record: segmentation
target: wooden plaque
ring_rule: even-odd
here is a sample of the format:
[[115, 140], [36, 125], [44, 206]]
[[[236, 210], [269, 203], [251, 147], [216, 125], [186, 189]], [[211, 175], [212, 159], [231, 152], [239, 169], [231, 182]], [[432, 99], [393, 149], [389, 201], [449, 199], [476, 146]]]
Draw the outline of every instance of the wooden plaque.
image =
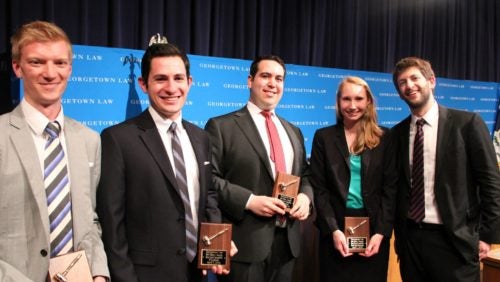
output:
[[346, 239], [348, 248], [350, 252], [364, 252], [366, 249], [369, 242], [370, 234], [369, 221], [369, 217], [345, 217], [345, 227], [344, 232]]
[[93, 280], [92, 276], [85, 252], [86, 251], [81, 250], [76, 252], [69, 253], [51, 258], [49, 266], [49, 276], [51, 282], [92, 282]]
[[293, 175], [287, 174], [282, 172], [278, 172], [274, 186], [272, 196], [281, 200], [286, 204], [286, 212], [289, 212], [291, 208], [292, 208], [296, 201], [299, 189], [300, 181], [300, 177]]
[[211, 269], [212, 266], [221, 265], [228, 270], [230, 269], [230, 256], [232, 232], [232, 224], [202, 223], [201, 223], [198, 244], [198, 269]]

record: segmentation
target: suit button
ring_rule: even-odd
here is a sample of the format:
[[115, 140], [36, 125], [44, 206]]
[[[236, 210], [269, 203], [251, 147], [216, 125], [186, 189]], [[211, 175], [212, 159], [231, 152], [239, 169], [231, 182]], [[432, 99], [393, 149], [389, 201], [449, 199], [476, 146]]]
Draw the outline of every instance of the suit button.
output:
[[181, 248], [177, 250], [177, 255], [185, 255], [186, 251], [186, 249], [185, 248]]
[[46, 257], [48, 253], [45, 249], [42, 249], [40, 252], [40, 254], [43, 256], [41, 257]]

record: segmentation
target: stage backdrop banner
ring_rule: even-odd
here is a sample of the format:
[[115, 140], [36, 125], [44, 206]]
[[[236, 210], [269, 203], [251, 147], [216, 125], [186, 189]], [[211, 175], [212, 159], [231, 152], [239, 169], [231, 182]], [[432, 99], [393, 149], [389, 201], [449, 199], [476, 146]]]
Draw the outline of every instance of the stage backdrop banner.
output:
[[[500, 169], [500, 102], [498, 102], [497, 113], [496, 125], [494, 131], [493, 142], [494, 140], [494, 145], [496, 153], [497, 161], [499, 169]], [[498, 84], [498, 95], [500, 101], [500, 84]]]
[[[138, 114], [149, 106], [148, 96], [139, 88], [137, 79], [140, 75], [141, 59], [144, 51], [140, 50], [74, 45], [73, 70], [67, 90], [63, 98], [64, 112], [68, 115], [99, 132], [105, 128], [121, 122]], [[344, 77], [352, 75], [361, 77], [368, 82], [376, 98], [379, 123], [384, 126], [391, 127], [409, 115], [408, 107], [399, 97], [392, 82], [392, 74], [294, 65], [287, 65], [284, 95], [275, 112], [301, 128], [304, 135], [306, 149], [309, 156], [313, 136], [317, 129], [335, 124], [335, 100], [338, 84]], [[209, 118], [230, 112], [245, 106], [249, 96], [247, 81], [251, 61], [245, 60], [189, 55], [193, 84], [183, 111], [184, 118], [203, 128]], [[439, 103], [451, 107], [479, 113], [485, 121], [491, 133], [493, 132], [498, 101], [499, 83], [453, 80], [438, 77], [435, 95]]]

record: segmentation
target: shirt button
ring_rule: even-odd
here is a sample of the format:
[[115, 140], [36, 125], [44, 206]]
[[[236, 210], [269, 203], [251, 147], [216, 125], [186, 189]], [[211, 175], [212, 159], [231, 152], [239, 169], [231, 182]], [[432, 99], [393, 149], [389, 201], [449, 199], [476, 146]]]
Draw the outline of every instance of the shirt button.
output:
[[186, 253], [186, 249], [185, 248], [181, 248], [177, 250], [177, 255], [185, 255]]

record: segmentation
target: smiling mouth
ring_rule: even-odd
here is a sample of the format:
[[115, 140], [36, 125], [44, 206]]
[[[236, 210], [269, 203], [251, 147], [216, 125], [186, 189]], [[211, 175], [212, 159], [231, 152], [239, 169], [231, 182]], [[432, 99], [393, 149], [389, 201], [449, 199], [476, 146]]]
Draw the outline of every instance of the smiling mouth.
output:
[[56, 89], [59, 85], [59, 83], [44, 83], [40, 84], [41, 88], [47, 90], [51, 91]]
[[347, 112], [346, 113], [346, 114], [351, 115], [355, 115], [359, 113], [358, 111], [349, 111]]
[[411, 97], [417, 96], [416, 95], [420, 92], [416, 91], [413, 91], [406, 93], [406, 96]]
[[172, 101], [180, 99], [181, 96], [159, 96], [160, 99], [165, 100]]
[[47, 87], [59, 85], [59, 82], [43, 82], [38, 84], [42, 85], [41, 86]]

